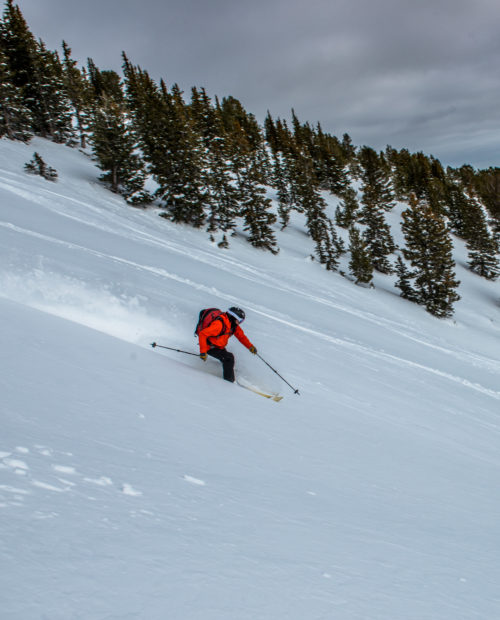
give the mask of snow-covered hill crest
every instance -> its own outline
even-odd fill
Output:
[[[277,236],[281,250],[277,256],[253,249],[239,232],[226,252],[210,242],[206,233],[167,222],[153,210],[136,210],[97,183],[99,172],[88,157],[77,150],[36,139],[29,146],[0,140],[0,310],[3,328],[1,387],[0,494],[2,574],[0,584],[1,620],[131,620],[337,619],[342,620],[493,620],[500,616],[498,549],[500,365],[500,284],[483,280],[465,269],[465,250],[456,242],[457,273],[461,288],[454,319],[444,321],[399,298],[391,277],[376,275],[375,289],[364,289],[310,261],[311,250],[299,219]],[[235,342],[230,347],[237,357],[237,373],[263,388],[286,396],[277,404],[222,381],[218,362],[150,348],[151,341],[196,352],[193,328],[200,307],[235,305],[247,310],[244,328],[261,353],[301,393],[299,397],[264,364]],[[22,171],[35,149],[59,173],[57,184]],[[396,231],[398,209],[390,217]]]

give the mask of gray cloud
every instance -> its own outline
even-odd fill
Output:
[[[261,122],[268,108],[274,116],[289,117],[292,106],[302,121],[321,122],[324,129],[340,136],[347,131],[356,143],[383,149],[387,144],[431,153],[450,166],[468,163],[481,167],[500,164],[500,83],[496,75],[500,52],[500,4],[495,0],[325,0],[254,0],[250,3],[237,0],[142,0],[85,0],[17,0],[33,32],[54,50],[64,37],[81,63],[91,56],[99,67],[121,70],[121,50],[158,80],[161,76],[170,84],[177,82],[188,93],[191,86],[205,86],[211,95],[235,95]]]

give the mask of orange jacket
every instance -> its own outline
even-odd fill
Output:
[[[223,313],[218,317],[207,327],[198,333],[199,341],[200,354],[206,353],[212,347],[223,349],[227,346],[228,341],[232,333],[231,323],[226,313]],[[249,349],[253,346],[238,324],[234,331],[234,335],[245,347]]]

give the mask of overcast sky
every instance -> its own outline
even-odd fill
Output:
[[[90,56],[100,69],[113,69],[121,73],[121,51],[125,51],[132,63],[146,69],[154,79],[164,78],[168,86],[177,82],[189,98],[191,86],[205,87],[210,96],[234,96],[262,122],[268,109],[274,117],[289,118],[292,107],[301,121],[320,122],[325,130],[340,137],[347,132],[355,144],[384,149],[387,144],[436,156],[446,165],[469,163],[477,167],[500,166],[500,0],[36,0],[16,0],[34,35],[43,39],[50,49],[59,49],[63,38],[71,46],[74,58],[83,64]]]

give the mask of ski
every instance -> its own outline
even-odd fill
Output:
[[[283,396],[276,394],[268,394],[253,386],[249,384],[243,383],[239,380],[236,380],[237,384],[241,387],[271,400],[278,402],[282,400]]]

